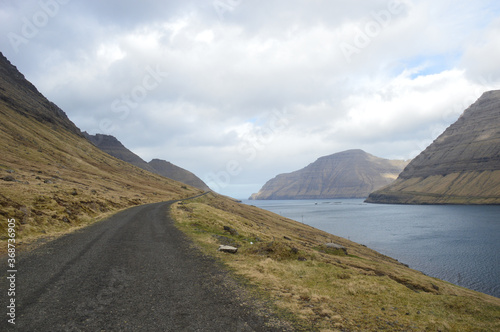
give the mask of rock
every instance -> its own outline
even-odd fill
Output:
[[[75,196],[79,194],[78,193],[76,189],[72,189],[74,190],[71,192],[71,195]]]
[[[3,180],[7,182],[16,182],[15,178],[13,176],[9,175],[4,177],[3,176]]]
[[[234,254],[237,253],[238,249],[238,248],[230,246],[224,245],[220,245],[218,249],[218,251],[227,252],[225,253],[230,253]]]
[[[232,246],[236,245],[236,241],[228,237],[221,235],[211,235],[218,240],[221,245],[225,245]]]
[[[228,226],[224,226],[224,230],[228,232],[232,235],[234,236],[238,236],[239,234],[236,230]]]
[[[347,256],[347,248],[341,245],[334,243],[327,243],[325,244],[327,248],[337,250],[342,250]]]
[[[6,171],[7,173],[11,174],[15,173],[15,171],[11,169],[10,169]]]
[[[48,179],[43,182],[46,184],[53,184],[54,182],[52,180]]]
[[[284,239],[291,241],[292,239],[286,236],[284,236]]]

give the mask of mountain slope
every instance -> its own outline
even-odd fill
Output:
[[[192,173],[167,161],[155,159],[148,163],[128,149],[119,141],[114,136],[98,134],[96,135],[83,134],[96,146],[103,151],[117,158],[143,169],[156,174],[181,182],[206,191],[211,190],[202,180]]]
[[[154,169],[155,173],[187,184],[205,191],[209,191],[210,189],[203,181],[194,174],[186,170],[167,161],[158,159],[154,159],[147,164]]]
[[[114,157],[129,163],[133,165],[153,173],[156,173],[154,169],[146,162],[141,158],[128,149],[119,141],[114,136],[101,134],[91,135],[85,132],[84,134],[87,139],[91,142],[98,148]]]
[[[394,183],[387,187],[373,193],[368,197],[367,202],[380,203],[427,204],[500,204],[500,91],[491,91],[485,93],[472,105],[466,110],[456,122],[449,127],[428,147],[409,164]]]
[[[48,100],[37,90],[35,86],[25,79],[24,75],[19,72],[15,66],[13,66],[0,52],[0,99],[3,105],[8,105],[9,108],[24,117],[34,119],[48,126],[61,127],[76,135],[81,136],[80,130],[71,122],[63,111],[56,105]]]
[[[4,56],[0,53],[0,150],[1,154],[0,167],[0,215],[4,218],[15,218],[18,226],[17,233],[18,239],[66,229],[90,222],[106,214],[129,206],[190,196],[201,191],[169,179],[144,171],[104,153],[84,138],[80,131],[60,109],[40,94]],[[5,234],[6,223],[0,223],[0,234]]]
[[[388,160],[376,157],[361,150],[349,150],[320,158],[313,163],[302,169],[291,173],[281,174],[268,181],[257,194],[253,194],[251,199],[317,199],[340,198],[365,198],[371,192],[392,182],[406,165],[406,161]]]

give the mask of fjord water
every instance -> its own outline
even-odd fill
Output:
[[[244,201],[244,203],[259,207],[364,245],[381,253],[394,258],[428,275],[471,289],[495,296],[500,298],[500,206],[426,205],[392,205],[368,204],[359,199],[339,200],[260,200]]]

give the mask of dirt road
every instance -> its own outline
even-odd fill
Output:
[[[35,331],[282,331],[265,325],[272,318],[263,312],[257,313],[253,302],[244,297],[236,282],[212,259],[203,255],[191,246],[191,242],[175,227],[167,212],[172,201],[135,207],[121,212],[108,219],[49,243],[33,251],[18,254],[16,281],[16,309],[15,326],[7,322],[7,290],[8,286],[6,257],[2,258],[1,267],[2,315],[0,330]]]

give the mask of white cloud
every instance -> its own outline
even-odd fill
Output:
[[[497,61],[500,57],[500,41],[498,37],[500,33],[500,18],[496,18],[491,24],[486,27],[485,31],[478,32],[472,36],[470,43],[469,42],[465,48],[464,55],[460,64],[464,68],[466,68],[468,77],[473,80],[483,84],[491,84],[500,80],[500,68]]]
[[[151,1],[139,4],[133,1],[100,1],[72,2],[60,7],[50,22],[16,52],[5,37],[9,31],[21,32],[24,17],[31,17],[41,6],[10,2],[0,10],[2,39],[0,49],[44,94],[63,108],[82,130],[112,134],[145,159],[163,158],[192,171],[201,177],[227,171],[237,161],[239,168],[220,192],[245,198],[275,175],[303,167],[321,156],[352,148],[361,148],[380,157],[411,158],[423,149],[484,91],[498,87],[500,76],[496,60],[499,56],[500,7],[494,0],[462,1],[401,0],[397,11],[393,11],[389,0],[368,1],[284,0],[231,2],[232,7],[222,13],[209,1]],[[358,48],[349,60],[342,51],[344,43]],[[159,82],[150,80],[151,70],[161,73]],[[276,122],[276,114],[280,114],[281,122]]]

